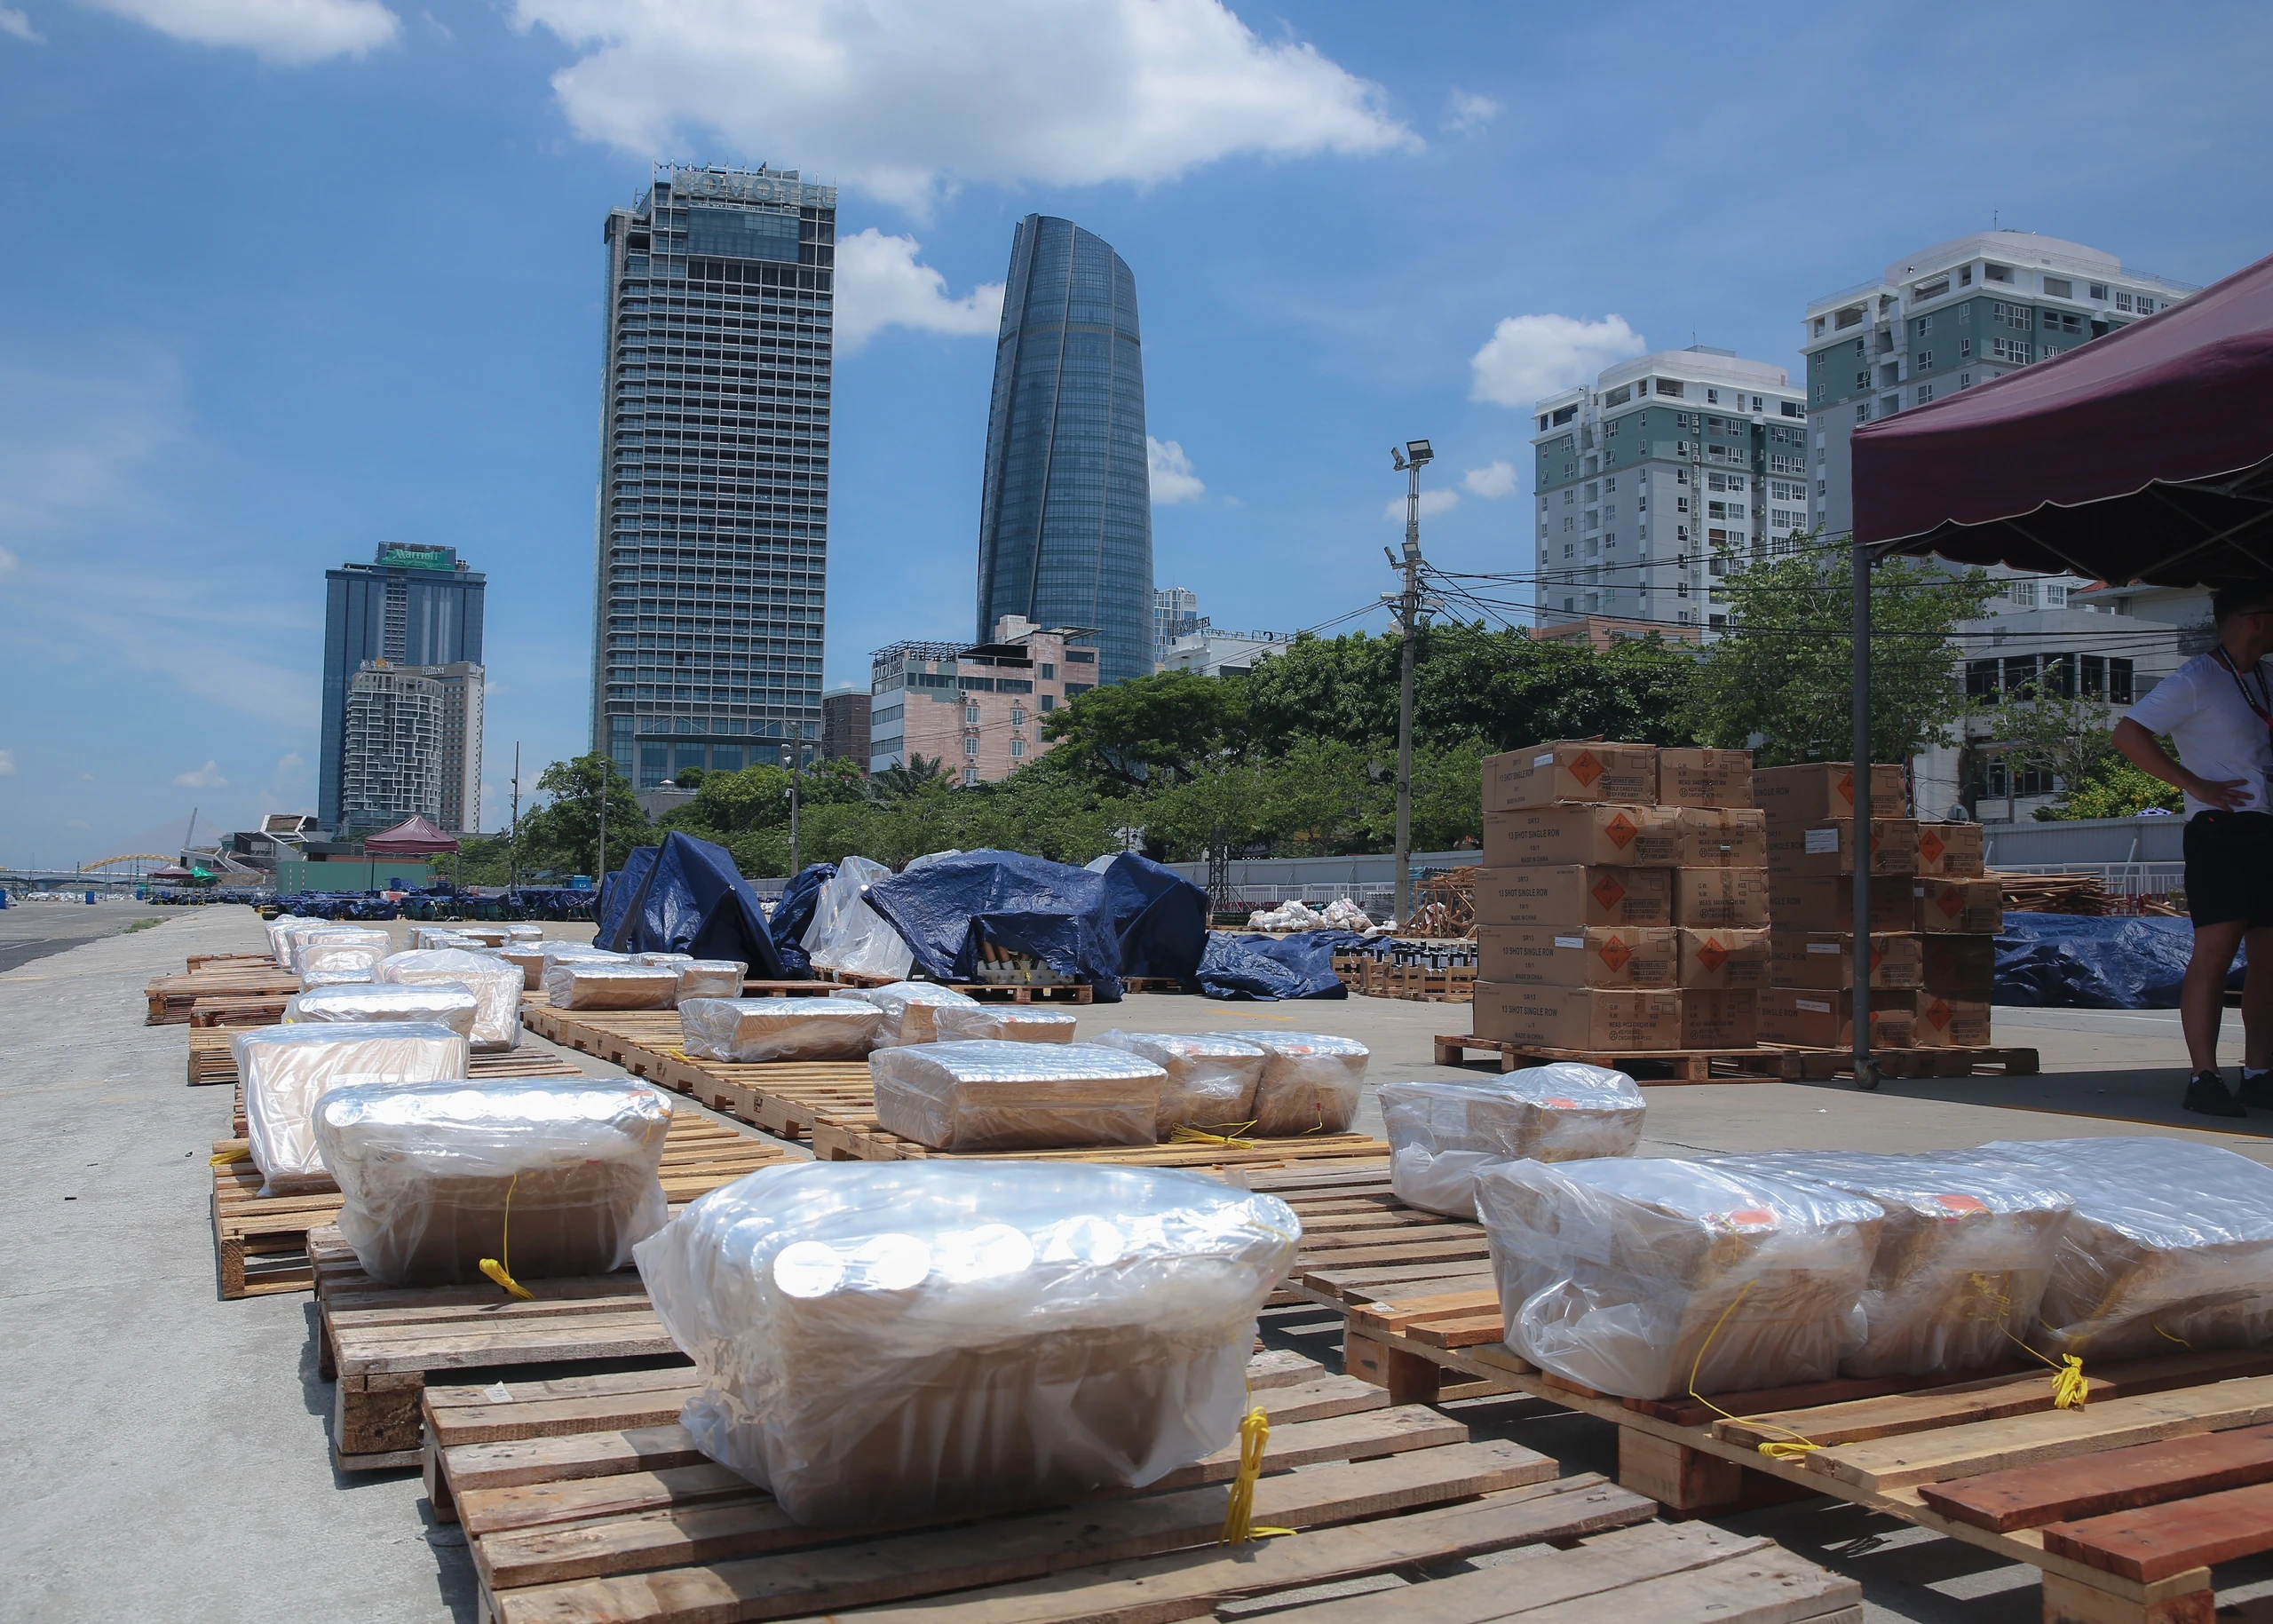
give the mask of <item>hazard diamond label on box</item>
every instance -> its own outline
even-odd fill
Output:
[[[1950,1005],[1944,1000],[1936,998],[1923,1012],[1928,1022],[1936,1027],[1945,1026],[1951,1018]]]
[[[1851,807],[1854,798],[1854,780],[1851,771],[1841,780],[1838,785],[1838,790],[1842,799]]]
[[[1569,769],[1572,775],[1582,787],[1590,788],[1603,775],[1604,768],[1589,751],[1582,751],[1572,763]]]
[[[1637,832],[1634,824],[1622,812],[1614,815],[1605,827],[1605,832],[1615,844],[1621,849],[1630,844]]]
[[[1921,833],[1920,845],[1921,858],[1928,864],[1937,862],[1945,849],[1944,844],[1939,835],[1929,828]]]
[[[1634,949],[1623,941],[1612,939],[1603,945],[1598,950],[1598,957],[1613,971],[1620,970],[1633,957]]]
[[[1963,911],[1965,901],[1963,893],[1956,888],[1952,888],[1940,894],[1939,906],[1946,917],[1954,919]]]
[[[1697,951],[1697,961],[1708,971],[1717,971],[1729,957],[1728,952],[1715,939],[1707,938]]]
[[[1591,889],[1591,894],[1599,906],[1606,909],[1614,907],[1627,894],[1626,887],[1611,874],[1604,874]]]

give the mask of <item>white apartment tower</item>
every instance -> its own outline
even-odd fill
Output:
[[[1536,403],[1534,491],[1539,622],[1545,629],[1595,616],[1663,628],[1668,635],[1709,638],[1725,628],[1727,611],[1719,582],[1741,561],[1789,545],[1793,530],[1805,527],[1806,405],[1783,368],[1700,345],[1647,355],[1606,369],[1592,384],[1563,392]]]
[[[343,829],[365,833],[418,814],[453,834],[479,833],[485,669],[469,662],[411,667],[376,661],[365,662],[347,685],[343,732]]]

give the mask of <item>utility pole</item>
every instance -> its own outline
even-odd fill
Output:
[[[1393,468],[1408,472],[1408,495],[1403,557],[1389,556],[1391,566],[1403,572],[1402,593],[1382,596],[1394,608],[1402,637],[1397,778],[1396,782],[1393,923],[1401,930],[1409,920],[1411,909],[1411,794],[1415,646],[1422,598],[1420,577],[1422,562],[1419,541],[1420,470],[1434,458],[1429,440],[1418,440],[1407,442],[1402,452],[1392,447]]]
[[[789,792],[790,806],[789,869],[792,878],[800,871],[800,828],[801,780],[804,724],[800,721],[791,725],[794,730],[792,746],[792,782]]]
[[[604,888],[606,873],[606,816],[612,767],[612,757],[599,757],[598,790],[599,799],[598,820],[598,863],[594,875],[595,883],[596,915],[598,891]]]
[[[518,832],[519,775],[520,744],[516,741],[511,786],[511,810],[509,836],[509,891],[518,891]]]

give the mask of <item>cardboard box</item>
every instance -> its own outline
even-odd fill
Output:
[[[1639,868],[1606,866],[1564,866],[1531,868],[1482,868],[1478,872],[1472,899],[1478,925],[1514,925],[1578,928],[1593,925],[1671,926],[1674,871],[1667,868]]]
[[[1679,970],[1679,938],[1670,927],[1561,927],[1479,926],[1477,978],[1501,985],[1643,988],[1675,986]]]
[[[1852,986],[1854,972],[1854,937],[1840,932],[1790,932],[1779,931],[1771,932],[1772,984],[1784,987],[1832,989]],[[1873,988],[1915,990],[1923,984],[1924,938],[1914,934],[1884,934],[1869,936],[1869,985]]]
[[[1758,994],[1760,1042],[1821,1049],[1850,1050],[1853,1041],[1851,992],[1772,987]],[[1871,1039],[1873,1049],[1904,1049],[1915,1047],[1917,994],[1890,991],[1870,994]]]
[[[1986,999],[1951,998],[1928,991],[1917,995],[1918,1008],[1914,1041],[1917,1047],[1985,1047],[1991,1044],[1991,1005]]]
[[[1679,828],[1678,854],[1674,860],[1680,867],[1765,867],[1767,828],[1765,814],[1754,809],[1707,809],[1683,807],[1673,810]]]
[[[1673,874],[1673,923],[1698,928],[1762,929],[1770,925],[1768,875],[1762,868],[1681,867]]]
[[[1473,1030],[1476,1036],[1543,1048],[1604,1053],[1676,1049],[1682,1042],[1681,994],[1672,990],[1638,990],[1506,986],[1478,979],[1475,990]]]
[[[1812,931],[1848,931],[1852,929],[1852,875],[1798,875],[1770,869],[1770,911],[1774,928]],[[1908,932],[1916,929],[1915,902],[1911,884],[1873,881],[1871,898],[1872,930],[1875,932]]]
[[[1919,931],[1935,933],[1995,934],[2003,929],[2002,884],[1994,879],[1920,877],[1913,887]]]
[[[1855,778],[1850,763],[1812,763],[1792,766],[1756,769],[1753,776],[1753,804],[1767,812],[1771,825],[1809,825],[1853,818]],[[1903,768],[1897,764],[1877,764],[1871,768],[1873,817],[1902,819],[1907,810]]]
[[[1776,874],[1799,875],[1853,874],[1851,823],[1830,822],[1810,826],[1771,824],[1768,835],[1768,869]],[[1919,825],[1912,820],[1872,819],[1870,822],[1870,873],[1906,877],[1914,875],[1918,860]]]
[[[1678,993],[1682,1010],[1682,1049],[1751,1049],[1759,1043],[1759,990],[1710,990],[1683,989]]]
[[[1483,809],[1487,812],[1571,802],[1654,805],[1658,800],[1657,748],[1650,745],[1592,741],[1557,741],[1488,757],[1482,763]]]
[[[1752,758],[1750,750],[1662,748],[1658,751],[1659,804],[1701,808],[1753,808]]]
[[[1927,991],[1954,999],[1992,1002],[1995,980],[1995,948],[1993,937],[1944,934],[1925,938],[1922,985]]]
[[[1984,874],[1983,826],[1969,822],[1921,821],[1919,874],[1952,877],[1978,877]]]
[[[1677,809],[1644,805],[1562,804],[1554,805],[1486,812],[1483,819],[1483,861],[1493,868],[1580,864],[1671,867],[1680,862],[1684,834]]]
[[[1764,930],[1677,928],[1679,941],[1678,987],[1685,991],[1760,990],[1772,984],[1770,933]]]

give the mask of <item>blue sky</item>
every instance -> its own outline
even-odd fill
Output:
[[[2271,250],[2273,12],[2250,4],[1974,6],[1897,18],[1858,7],[1216,5],[1207,0],[970,0],[952,8],[899,0],[0,0],[0,179],[10,223],[0,289],[0,862],[71,863],[123,850],[196,808],[227,825],[312,804],[323,569],[390,540],[451,544],[489,574],[488,823],[497,825],[515,740],[531,768],[584,747],[600,329],[601,221],[661,157],[789,165],[840,183],[842,258],[828,680],[866,682],[867,650],[894,638],[969,634],[993,313],[1015,220],[1032,210],[1067,215],[1115,243],[1138,278],[1152,436],[1179,447],[1190,479],[1155,483],[1156,578],[1193,588],[1219,625],[1290,629],[1331,621],[1391,587],[1389,444],[1424,434],[1438,447],[1426,550],[1448,568],[1521,568],[1527,418],[1504,398],[1571,381],[1628,348],[1708,343],[1794,368],[1801,306],[1918,248],[1992,223],[2085,242],[2171,277],[2206,283]]]

